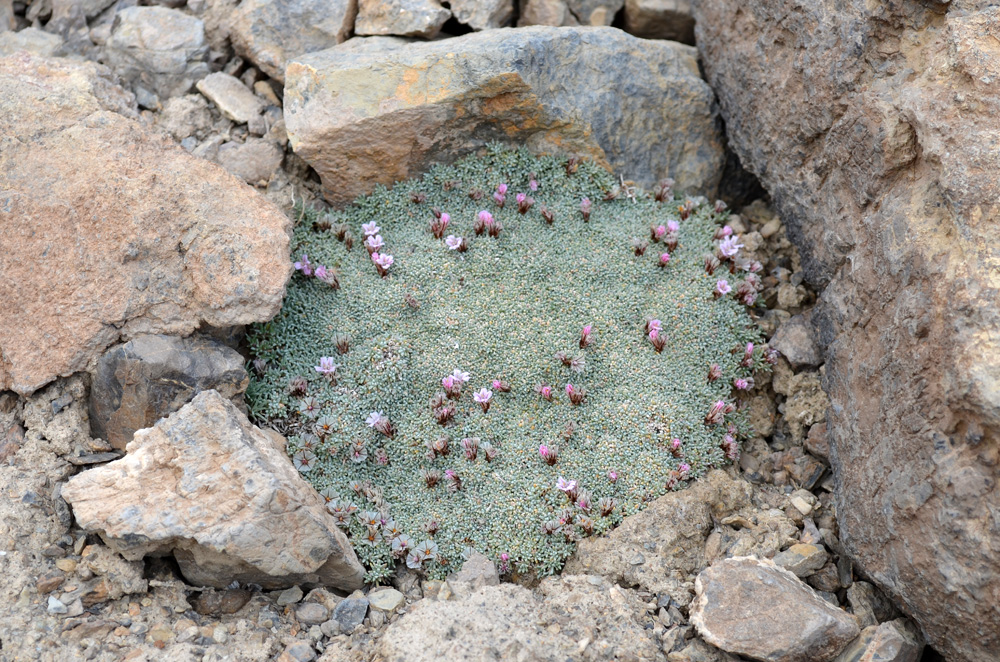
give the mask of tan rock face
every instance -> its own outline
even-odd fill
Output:
[[[223,588],[235,580],[259,584],[266,588],[282,588],[297,584],[316,584],[350,590],[362,587],[363,570],[348,542],[325,509],[322,498],[299,475],[285,455],[264,432],[249,423],[230,401],[211,389],[153,427],[137,431],[124,458],[74,476],[61,491],[83,529],[99,532],[110,546],[131,561],[147,555],[173,552],[185,577],[193,584]]]
[[[93,64],[34,58],[22,54],[0,60],[0,275],[0,298],[6,305],[0,323],[0,388],[29,394],[56,377],[91,368],[104,349],[122,338],[144,333],[189,334],[202,324],[225,327],[267,320],[279,310],[291,266],[288,258],[290,222],[274,205],[216,166],[190,156],[167,138],[148,133],[136,122],[133,98],[113,83],[107,69]]]
[[[918,621],[935,649],[949,660],[993,660],[1000,649],[1000,574],[995,570],[1000,541],[995,517],[1000,502],[1000,306],[1000,245],[996,240],[1000,173],[1000,99],[995,93],[1000,71],[995,47],[1000,36],[1000,8],[978,1],[892,4],[825,0],[792,6],[773,0],[715,0],[696,4],[697,34],[709,80],[717,91],[732,144],[743,164],[760,177],[799,247],[808,278],[815,284],[829,284],[814,314],[826,360],[831,463],[837,479],[837,509],[844,545],[857,564]]]
[[[590,158],[646,185],[670,175],[680,189],[712,195],[720,178],[723,154],[711,92],[700,78],[693,48],[669,42],[641,41],[612,28],[533,28],[492,30],[429,43],[408,43],[388,38],[354,39],[337,47],[296,59],[286,69],[285,116],[290,144],[322,177],[327,200],[340,206],[376,187],[422,174],[435,162],[450,162],[495,140],[525,147],[537,153],[569,154]]]
[[[773,562],[749,557],[724,559],[702,572],[696,580],[697,597],[690,612],[690,621],[706,641],[721,649],[767,662],[826,662],[837,656],[860,632],[858,625],[850,615],[822,599],[809,587],[791,573],[776,566]]]

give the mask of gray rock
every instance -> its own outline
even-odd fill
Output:
[[[197,81],[210,73],[204,22],[177,10],[160,7],[134,7],[123,8],[117,13],[106,48],[109,64],[120,76],[132,84],[139,83],[164,98],[187,93]]]
[[[649,39],[667,39],[693,45],[695,41],[694,30],[695,25],[690,0],[625,0],[625,30],[636,36]]]
[[[357,0],[242,0],[234,15],[230,34],[234,48],[239,54],[253,62],[262,70],[276,80],[283,81],[285,66],[290,58],[335,46],[350,37],[357,12]]]
[[[308,625],[319,625],[327,621],[330,616],[329,610],[323,605],[313,602],[307,602],[299,605],[295,610],[296,618],[301,624]]]
[[[772,558],[775,564],[791,572],[798,577],[803,578],[811,576],[826,564],[828,557],[826,550],[821,545],[809,544],[796,544]]]
[[[317,655],[315,649],[307,642],[300,641],[288,645],[282,654],[278,659],[278,662],[311,662],[316,659]]]
[[[92,384],[90,399],[90,419],[93,436],[107,440],[115,448],[123,450],[137,430],[149,427],[162,418],[176,411],[201,391],[214,388],[244,411],[243,394],[249,381],[241,355],[236,351],[214,340],[197,336],[184,339],[162,335],[143,335],[110,349],[100,358]]]
[[[436,36],[445,22],[450,18],[451,12],[443,7],[435,0],[359,0],[359,9],[355,24],[355,33],[360,36],[380,36],[393,35],[407,37],[418,37],[430,39]]]
[[[854,640],[837,656],[833,662],[860,662],[861,658],[865,653],[868,645],[873,639],[877,626],[870,626],[863,629],[858,637]]]
[[[512,20],[514,5],[513,0],[451,0],[450,5],[452,14],[456,20],[476,30],[492,29],[506,26]]]
[[[14,30],[16,26],[16,21],[13,9],[13,4],[12,0],[0,0],[0,33]]]
[[[47,611],[51,614],[66,614],[68,611],[67,606],[60,600],[53,596],[49,596],[47,603]]]
[[[690,614],[690,621],[706,641],[723,650],[767,662],[826,662],[842,651],[861,632],[852,616],[826,602],[791,573],[780,568],[769,560],[760,560],[750,557],[735,557],[718,562],[699,574],[695,584],[696,596]]]
[[[206,590],[199,595],[193,605],[197,613],[210,616],[217,616],[223,614],[233,614],[239,611],[253,596],[251,590],[235,588],[221,591]],[[219,639],[213,634],[213,638]]]
[[[883,623],[877,627],[871,640],[867,645],[864,653],[860,658],[859,662],[918,662],[921,658],[924,646],[922,636],[914,624],[907,619],[903,618]]]
[[[60,36],[33,27],[29,27],[17,32],[0,30],[0,57],[8,56],[18,51],[26,51],[42,57],[52,57],[61,54],[63,40]]]
[[[297,585],[295,585],[282,591],[276,598],[276,604],[279,606],[285,606],[297,603],[303,598],[303,590]]]
[[[374,610],[379,610],[383,612],[390,613],[394,612],[406,602],[403,593],[393,588],[382,588],[371,590],[367,596],[370,606]]]
[[[459,598],[467,596],[484,586],[495,586],[500,584],[499,576],[495,564],[487,557],[477,552],[473,552],[469,559],[464,562],[459,572],[453,574],[448,577],[447,582],[452,594]]]
[[[568,8],[580,25],[585,26],[610,26],[618,13],[622,8],[625,0],[566,0]]]
[[[325,636],[331,638],[336,636],[341,633],[340,623],[335,620],[331,619],[321,624],[321,633]]]
[[[353,39],[340,46],[296,59],[286,68],[285,119],[291,145],[323,178],[325,197],[340,206],[375,187],[421,174],[435,162],[449,162],[494,140],[505,140],[538,152],[569,154],[590,158],[647,186],[669,174],[681,189],[711,195],[718,183],[723,162],[722,143],[714,113],[712,92],[700,78],[694,49],[674,43],[642,41],[612,28],[534,28],[491,30],[437,42],[410,44],[401,49],[399,41]]]
[[[266,139],[250,139],[243,143],[235,142],[228,142],[219,146],[216,156],[216,161],[230,173],[250,184],[256,185],[269,182],[280,168],[284,158],[284,153],[278,146]]]
[[[213,390],[202,392],[183,408],[151,427],[136,433],[123,459],[73,476],[61,491],[82,528],[99,533],[111,547],[129,560],[173,552],[181,571],[191,584],[224,588],[235,580],[274,589],[305,583],[349,589],[361,587],[364,571],[344,534],[336,526],[319,496],[294,468],[278,443],[254,425],[229,401]]]
[[[369,604],[368,599],[362,595],[352,595],[339,603],[333,611],[332,615],[332,619],[338,622],[344,632],[351,632],[354,628],[362,623],[368,610]]]
[[[518,27],[524,27],[536,25],[545,26],[578,26],[579,22],[570,11],[566,0],[520,0],[520,15],[518,21]]]
[[[822,355],[816,344],[809,315],[805,314],[794,315],[790,320],[780,325],[769,343],[770,347],[776,349],[787,359],[794,370],[798,370],[809,367],[814,368],[819,366],[822,362]]]
[[[265,108],[265,103],[248,88],[238,78],[222,72],[217,72],[209,75],[199,81],[196,86],[198,90],[214,104],[224,116],[239,124],[245,124],[261,114]]]
[[[857,617],[862,628],[875,625],[895,618],[898,614],[890,599],[875,586],[865,581],[856,581],[846,590],[847,601],[853,614]]]

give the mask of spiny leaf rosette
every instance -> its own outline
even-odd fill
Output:
[[[255,419],[286,434],[294,463],[328,500],[328,508],[349,534],[373,582],[385,580],[397,559],[438,578],[457,568],[472,548],[496,559],[502,572],[557,572],[580,537],[605,531],[667,490],[679,488],[737,455],[736,439],[747,430],[739,403],[766,354],[744,305],[756,296],[758,265],[740,259],[737,240],[721,227],[726,214],[698,200],[676,200],[665,183],[652,194],[617,189],[611,175],[593,164],[561,161],[493,147],[482,156],[433,170],[421,180],[378,189],[349,210],[322,215],[303,210],[295,232],[296,271],[279,316],[249,333],[255,368],[247,399]]]

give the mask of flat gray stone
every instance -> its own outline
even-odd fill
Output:
[[[389,613],[393,612],[405,603],[405,597],[401,592],[393,588],[381,588],[370,591],[367,597],[371,608]]]
[[[198,90],[214,104],[224,116],[240,124],[245,124],[261,114],[265,108],[265,103],[237,78],[223,72],[217,72],[209,75],[198,82],[196,86]]]
[[[341,601],[333,611],[332,618],[338,622],[344,632],[349,632],[362,623],[369,607],[369,602],[367,598],[363,596],[352,596]]]
[[[808,544],[796,544],[775,556],[773,560],[775,564],[791,572],[801,578],[809,577],[825,566],[829,556],[824,547],[820,545]]]

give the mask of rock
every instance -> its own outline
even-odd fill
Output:
[[[578,26],[579,22],[570,11],[566,0],[520,0],[520,15],[518,21],[518,27],[525,27],[534,25],[549,26]]]
[[[207,101],[200,93],[169,98],[165,103],[161,112],[156,115],[157,127],[168,133],[177,141],[182,141],[191,136],[204,138],[214,122]]]
[[[824,289],[814,312],[827,369],[825,385],[830,395],[830,458],[836,481],[836,504],[845,553],[917,621],[932,647],[948,660],[994,659],[1000,647],[1000,610],[982,596],[1000,595],[1000,574],[995,571],[1000,538],[995,515],[1000,509],[1000,463],[994,461],[1000,416],[1000,308],[982,303],[1000,300],[995,224],[989,223],[1000,195],[1000,154],[992,146],[1000,130],[1000,99],[992,93],[999,75],[995,54],[1000,8],[985,2],[904,3],[822,0],[792,6],[778,0],[695,2],[696,32],[707,75],[718,94],[730,141],[744,165],[762,179],[800,252],[807,282]]]
[[[377,656],[387,662],[437,662],[441,660],[528,659],[549,662],[584,659],[628,659],[645,662],[663,658],[652,632],[643,628],[644,607],[634,596],[617,586],[585,576],[546,577],[535,592],[513,584],[486,586],[461,601],[421,600],[403,617],[389,625],[376,650]]]
[[[773,562],[749,557],[738,557],[719,561],[698,575],[696,582],[696,598],[690,613],[690,621],[706,641],[723,650],[767,662],[824,662],[834,657],[859,635],[858,625],[851,616],[826,602],[791,573],[776,566]]]
[[[149,427],[162,418],[176,411],[201,391],[214,389],[244,411],[243,394],[250,379],[243,366],[244,359],[238,352],[217,341],[197,336],[184,339],[161,335],[143,335],[108,350],[99,360],[90,393],[90,416],[92,435],[109,441],[114,448],[124,450],[136,430]]]
[[[123,459],[73,476],[63,489],[62,496],[71,503],[77,520],[87,531],[96,531],[128,560],[137,560],[148,554],[173,553],[185,578],[192,584],[222,588],[235,580],[273,589],[306,582],[348,589],[361,587],[364,572],[348,542],[324,508],[322,498],[304,481],[276,445],[229,401],[213,390],[202,392],[177,412],[135,435]]]
[[[264,102],[258,97],[237,78],[222,72],[215,72],[198,81],[196,86],[199,92],[212,101],[224,116],[239,124],[245,124],[261,114],[265,108]]]
[[[244,143],[234,142],[226,142],[219,147],[216,159],[219,164],[232,174],[250,184],[267,183],[272,179],[282,163],[284,156],[284,152],[274,144],[267,140],[250,139]]]
[[[322,605],[314,602],[307,602],[297,606],[295,610],[296,618],[299,623],[309,626],[314,625],[319,625],[324,622],[329,618],[330,614],[329,610]]]
[[[279,606],[284,606],[298,603],[303,597],[303,592],[301,588],[296,585],[282,591],[276,598],[276,604]]]
[[[208,51],[204,24],[201,20],[178,10],[155,6],[145,7],[133,6],[117,11],[106,49],[109,64],[115,72],[132,85],[140,84],[164,98],[187,93],[195,82],[209,74]]]
[[[0,57],[8,56],[20,51],[26,51],[34,55],[45,57],[60,55],[64,40],[60,36],[33,27],[29,27],[17,32],[0,30]]]
[[[370,591],[367,597],[371,608],[375,610],[379,610],[387,613],[391,613],[395,611],[405,603],[404,595],[398,590],[391,588],[383,588]]]
[[[38,578],[35,586],[39,594],[46,594],[52,592],[61,585],[65,580],[65,574],[58,572],[50,572]]]
[[[201,326],[226,327],[267,320],[279,310],[291,267],[288,259],[290,222],[277,208],[214,165],[192,158],[165,136],[148,133],[136,120],[130,95],[112,83],[108,70],[92,63],[48,60],[21,55],[0,60],[0,136],[8,137],[0,155],[0,267],[0,298],[7,303],[7,314],[0,317],[0,388],[29,394],[59,376],[93,369],[100,354],[120,339],[146,333],[189,334]],[[44,332],[24,334],[23,319]],[[24,255],[44,255],[46,260],[23,260]]]
[[[865,581],[856,581],[846,590],[847,601],[853,614],[857,617],[862,628],[875,625],[893,619],[897,614],[896,610],[889,599],[876,587]]]
[[[288,65],[285,93],[285,119],[292,148],[321,174],[326,200],[341,206],[377,186],[419,175],[436,162],[450,162],[494,140],[502,139],[538,152],[569,154],[590,158],[647,186],[669,174],[681,189],[709,194],[717,187],[723,161],[721,137],[714,116],[711,91],[700,78],[693,48],[669,42],[644,42],[612,28],[565,29],[536,27],[480,32],[438,42],[408,44],[384,39],[352,40],[340,46],[299,58]],[[551,63],[544,67],[528,66],[537,60]],[[338,91],[349,88],[358,92],[347,95]]]
[[[610,26],[618,13],[622,8],[625,0],[566,0],[568,9],[581,26]]]
[[[821,384],[821,372],[803,372],[792,376],[785,381],[777,380],[774,385],[775,391],[786,396],[784,407],[784,417],[788,425],[794,443],[801,444],[804,440],[808,429],[815,424],[824,422],[830,401]]]
[[[355,33],[360,36],[391,35],[431,39],[437,35],[441,28],[451,15],[450,11],[444,8],[435,0],[358,0],[359,6],[358,13],[355,23]]]
[[[822,362],[822,358],[813,336],[809,314],[801,314],[794,316],[779,327],[773,337],[769,342],[769,346],[779,351],[788,361],[794,370],[799,370],[803,368],[817,368]]]
[[[860,658],[859,662],[919,662],[923,651],[923,639],[917,628],[907,619],[898,619],[880,624],[875,631],[871,640],[867,645],[864,653]]]
[[[205,590],[193,601],[193,607],[197,613],[208,616],[216,616],[226,614],[235,614],[247,604],[254,594],[250,591],[245,589],[228,589],[220,591]]]
[[[473,552],[468,560],[463,563],[460,571],[449,576],[447,582],[452,594],[458,597],[464,597],[484,586],[495,586],[500,584],[499,576],[495,564],[487,557],[477,552]]]
[[[47,611],[51,614],[66,614],[68,610],[65,604],[53,596],[49,596],[47,603]]]
[[[311,662],[316,659],[316,653],[313,647],[309,643],[300,641],[288,645],[278,658],[276,662]]]
[[[752,488],[746,481],[733,479],[723,470],[714,470],[685,490],[669,493],[651,502],[644,511],[628,517],[616,528],[604,536],[583,539],[565,565],[564,573],[591,573],[601,575],[616,583],[639,586],[651,592],[668,595],[683,607],[691,601],[690,586],[697,574],[707,566],[711,558],[751,554],[770,557],[797,541],[798,529],[781,511],[758,510],[752,503]],[[714,528],[719,532],[712,541],[714,550],[706,551],[708,537]],[[632,564],[633,559],[642,555],[642,564]]]
[[[350,37],[357,12],[357,0],[245,0],[239,4],[232,19],[230,34],[235,51],[252,62],[275,80],[283,81],[286,62],[293,57],[325,49],[341,43]]]
[[[712,646],[699,639],[695,638],[690,641],[684,648],[678,651],[672,652],[667,655],[667,662],[739,662],[739,658]]]
[[[827,551],[821,545],[805,544],[796,544],[775,556],[773,560],[776,565],[792,573],[799,578],[809,577],[825,565],[828,559]]]
[[[16,28],[17,24],[14,13],[12,0],[0,0],[0,33],[13,30]]]
[[[692,13],[690,0],[625,0],[625,31],[638,37],[650,39],[667,39],[693,45],[695,41],[694,29],[695,23]]]
[[[854,639],[832,662],[859,662],[867,647],[874,635],[877,628],[873,625],[862,630],[858,638]]]
[[[369,603],[367,598],[362,595],[348,597],[341,601],[333,611],[332,618],[339,623],[342,631],[349,633],[356,627],[362,623],[368,610]]]
[[[827,433],[827,427],[825,423],[821,423],[812,426],[809,431],[804,443],[805,450],[827,463],[829,462],[829,447]]]
[[[514,5],[513,0],[451,0],[450,7],[452,14],[457,21],[470,27],[475,30],[482,30],[498,28],[506,26],[513,19]]]

